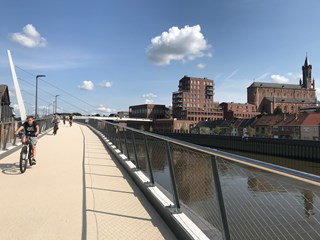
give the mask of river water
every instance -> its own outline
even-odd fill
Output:
[[[250,158],[258,160],[264,162],[270,163],[281,166],[312,174],[320,176],[320,159],[317,161],[312,161],[297,159],[293,159],[281,157],[267,155],[251,153],[221,149],[221,151],[223,151]]]
[[[277,239],[285,240],[289,239],[296,240],[301,239],[320,240],[320,194],[319,187],[283,176],[249,167],[224,159],[218,158],[217,163],[228,223],[232,239],[240,240]],[[215,183],[212,170],[211,156],[175,145],[171,149],[171,155],[173,163],[175,179],[180,201],[183,210],[211,239],[217,230],[223,232]],[[152,167],[156,184],[167,192],[167,196],[173,200],[172,182],[164,142],[150,141],[149,150]],[[232,153],[259,160],[319,175],[320,167],[319,163],[253,154],[239,152],[227,151]],[[141,145],[137,147],[140,166],[147,175],[149,175],[144,152],[144,147]]]

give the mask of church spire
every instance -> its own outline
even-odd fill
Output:
[[[302,77],[303,75],[302,83],[302,87],[308,89],[310,89],[312,86],[312,66],[313,65],[309,64],[307,53],[306,56],[304,64],[302,67]]]
[[[307,56],[307,54],[305,60],[304,65],[305,67],[309,66],[309,64]]]

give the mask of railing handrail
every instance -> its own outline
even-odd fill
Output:
[[[273,173],[279,174],[297,180],[318,186],[320,186],[320,176],[315,175],[295,170],[269,163],[263,162],[253,159],[236,155],[234,154],[228,153],[215,149],[210,148],[179,140],[149,132],[145,131],[138,130],[133,128],[122,126],[118,124],[107,122],[107,123],[120,128],[127,129],[134,132],[142,134],[162,140],[170,142],[181,146],[190,148],[197,151],[207,154],[213,155],[227,159],[234,162],[256,168]],[[106,122],[101,120],[93,118],[89,118],[101,121],[102,122]]]

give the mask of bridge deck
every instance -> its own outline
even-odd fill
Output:
[[[175,239],[174,235],[131,180],[122,168],[106,150],[97,136],[87,127],[75,124],[71,127],[60,124],[60,128],[56,137],[50,133],[39,140],[38,147],[37,165],[28,169],[25,174],[20,174],[18,163],[19,151],[5,158],[0,160],[0,239],[84,239]]]

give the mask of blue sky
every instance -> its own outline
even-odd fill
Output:
[[[54,95],[59,94],[58,100],[60,111],[71,111],[108,114],[111,112],[128,110],[128,106],[148,102],[171,105],[172,92],[177,90],[178,81],[185,75],[196,77],[206,77],[215,81],[215,101],[246,102],[246,88],[254,81],[298,83],[306,54],[313,67],[313,75],[316,81],[316,86],[320,86],[320,34],[318,30],[320,2],[316,0],[271,0],[267,1],[247,0],[202,0],[198,1],[168,0],[157,1],[149,0],[134,1],[124,0],[76,1],[2,0],[0,10],[0,83],[9,85],[12,90],[12,80],[6,50],[10,48],[16,67],[28,113],[33,113],[35,74],[47,74],[46,80],[40,80],[39,106],[44,108],[53,103]],[[16,102],[12,91],[12,104]],[[52,85],[62,89],[55,89]]]

